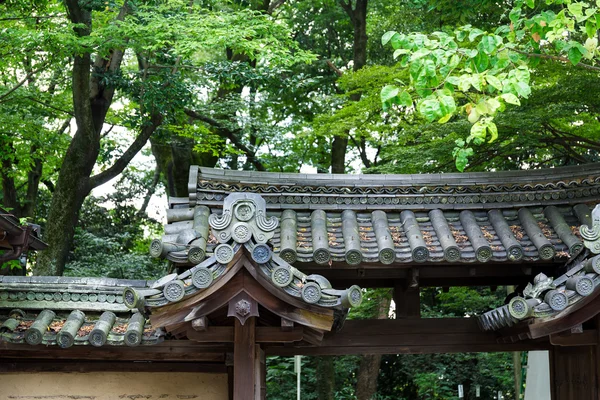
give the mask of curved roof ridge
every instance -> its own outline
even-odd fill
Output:
[[[345,187],[368,186],[376,185],[389,187],[426,186],[456,186],[494,184],[548,183],[600,175],[600,162],[582,165],[541,169],[486,172],[413,174],[325,174],[285,173],[231,170],[192,166],[190,170],[190,191],[198,181],[209,181],[223,183],[233,183],[245,185],[273,185],[330,186]]]

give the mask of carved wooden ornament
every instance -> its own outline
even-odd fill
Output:
[[[248,318],[253,317],[259,317],[258,303],[251,297],[245,292],[241,292],[230,300],[228,304],[228,317],[234,317],[238,319],[243,326]]]

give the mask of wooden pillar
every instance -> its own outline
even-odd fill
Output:
[[[420,317],[420,291],[418,286],[412,287],[402,282],[395,285],[393,297],[395,304],[396,318],[413,317]]]
[[[598,360],[598,345],[592,346],[554,346],[550,353],[550,376],[552,400],[597,400],[599,395],[598,385],[599,381]]]
[[[256,364],[257,352],[257,347],[255,339],[255,317],[250,317],[245,322],[243,326],[238,319],[234,318],[235,327],[234,336],[234,400],[255,400],[260,398],[255,397]]]
[[[260,345],[256,345],[255,370],[255,400],[266,400],[266,359],[265,354]]]

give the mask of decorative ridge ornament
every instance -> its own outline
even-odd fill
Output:
[[[220,243],[226,243],[231,239],[238,243],[246,243],[253,237],[256,242],[264,244],[273,237],[275,229],[279,226],[279,219],[276,217],[267,217],[266,210],[266,202],[260,195],[252,193],[233,193],[225,198],[223,205],[223,211],[221,215],[213,214],[209,216],[209,224],[212,229],[215,236]]]
[[[564,265],[567,272],[555,279],[540,273],[534,278],[533,283],[528,283],[521,296],[513,297],[508,306],[508,316],[505,311],[506,305],[487,312],[478,317],[482,330],[496,330],[512,325],[518,321],[528,318],[543,318],[550,317],[571,306],[583,298],[592,294],[600,283],[600,205],[596,205],[590,215],[586,213],[587,207],[575,208],[575,212],[583,223],[579,228],[584,247],[571,252],[571,259]],[[550,218],[554,210],[549,207],[545,209]],[[555,215],[553,219],[559,219]]]

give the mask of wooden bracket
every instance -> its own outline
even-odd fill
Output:
[[[238,319],[241,325],[244,325],[247,319],[251,317],[259,317],[258,304],[250,295],[243,291],[237,295],[230,300],[228,306],[228,317],[234,317]]]
[[[294,326],[294,322],[285,318],[282,317],[281,320],[281,330],[285,332],[288,332],[293,330]]]
[[[202,317],[192,320],[192,324],[191,322],[192,327],[195,331],[202,332],[206,331],[208,326],[208,322],[206,317],[202,315]]]

